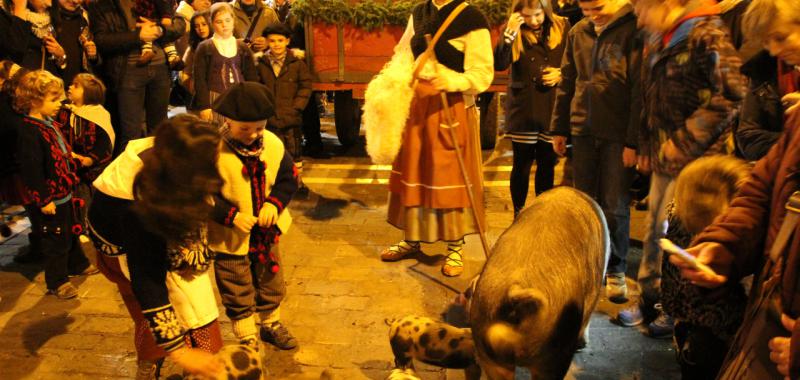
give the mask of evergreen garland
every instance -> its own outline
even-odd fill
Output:
[[[349,24],[370,31],[382,28],[386,25],[406,25],[412,9],[417,4],[426,0],[365,0],[353,3],[346,0],[295,0],[292,4],[292,12],[302,20],[310,17],[315,20],[319,20],[325,23],[338,25]],[[504,23],[507,19],[510,0],[470,0],[470,4],[477,7],[488,19],[491,25],[498,25]]]

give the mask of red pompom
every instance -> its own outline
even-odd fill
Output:
[[[278,264],[277,263],[273,263],[269,268],[270,272],[274,274],[278,272],[280,268]]]

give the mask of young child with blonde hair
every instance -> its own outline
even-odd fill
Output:
[[[742,321],[747,299],[742,285],[738,283],[725,285],[711,295],[682,278],[678,268],[668,262],[668,256],[664,255],[662,260],[661,309],[675,320],[674,337],[677,348],[677,357],[684,379],[703,379],[714,378],[719,370],[732,339]],[[666,237],[681,247],[688,247],[693,237],[713,222],[715,218],[724,212],[748,176],[751,167],[744,161],[730,156],[717,155],[700,158],[685,167],[676,179],[674,201],[667,206],[667,228]]]
[[[99,271],[91,265],[81,249],[78,238],[83,229],[77,216],[82,204],[77,198],[73,199],[73,188],[79,182],[75,172],[78,164],[73,160],[70,146],[53,119],[61,108],[64,97],[63,81],[43,69],[27,73],[20,81],[15,91],[14,107],[17,112],[24,115],[18,134],[18,146],[26,148],[17,151],[23,182],[36,207],[32,207],[30,217],[39,220],[42,253],[45,258],[45,280],[48,292],[62,299],[74,298],[79,294],[69,280],[69,276],[94,274]]]

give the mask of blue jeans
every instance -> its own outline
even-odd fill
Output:
[[[624,144],[587,136],[573,136],[573,166],[575,188],[586,193],[598,202],[605,216],[609,230],[611,242],[611,254],[608,264],[607,273],[624,273],[626,269],[626,259],[629,247],[630,223],[630,198],[629,189],[634,176],[634,168],[624,168],[622,160]]]
[[[673,177],[653,172],[651,176],[651,183],[648,198],[648,209],[645,222],[647,227],[643,242],[643,253],[638,273],[638,280],[641,291],[642,304],[649,308],[659,301],[662,261],[662,251],[658,245],[658,239],[663,238],[665,234],[664,224],[666,220],[666,206],[673,200],[675,181]]]
[[[115,152],[119,153],[123,151],[128,141],[146,136],[152,132],[158,124],[167,118],[171,83],[167,66],[163,63],[159,64],[150,64],[141,68],[132,63],[128,63],[117,94],[118,108],[120,123],[117,133],[115,147]],[[146,124],[146,130],[142,127]]]

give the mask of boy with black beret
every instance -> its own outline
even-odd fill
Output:
[[[215,272],[218,287],[227,316],[231,319],[234,333],[241,343],[258,349],[258,326],[254,313],[259,313],[262,339],[284,350],[295,348],[297,341],[280,322],[280,303],[286,294],[278,249],[278,237],[287,231],[291,223],[289,212],[285,209],[298,187],[298,175],[291,156],[285,149],[279,138],[264,128],[275,113],[272,92],[265,86],[256,82],[242,82],[233,85],[212,104],[213,110],[228,119],[220,130],[224,142],[220,148],[218,167],[224,182],[220,195],[215,198],[215,213],[209,226],[209,247],[216,253]]]
[[[286,149],[294,158],[298,171],[302,173],[303,162],[301,158],[302,126],[302,114],[308,102],[312,92],[310,70],[301,57],[296,56],[293,50],[287,49],[291,41],[292,32],[288,26],[282,23],[274,23],[267,26],[264,32],[269,49],[258,60],[257,69],[261,82],[269,88],[275,100],[275,115],[270,118],[267,126],[268,130],[276,134],[283,142]]]

